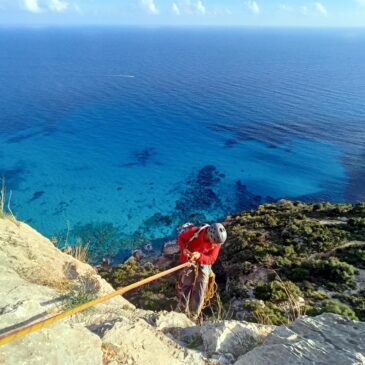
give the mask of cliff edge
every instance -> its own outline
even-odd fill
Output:
[[[155,312],[138,309],[122,297],[117,297],[91,309],[0,347],[0,363],[8,365],[37,364],[137,364],[237,364],[313,364],[317,363],[350,364],[365,364],[365,323],[348,320],[333,314],[325,314],[312,318],[302,316],[291,325],[279,327],[249,323],[244,321],[226,321],[206,322],[198,327],[184,315],[172,312]],[[98,275],[92,267],[60,251],[47,239],[26,224],[6,219],[0,219],[0,334],[4,333],[45,318],[86,301],[113,291],[112,287]]]

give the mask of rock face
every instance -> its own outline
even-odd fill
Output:
[[[223,355],[228,358],[235,359],[251,350],[262,343],[267,335],[273,331],[275,327],[244,322],[234,321],[219,321],[217,322],[210,322],[203,324],[200,331],[202,336],[205,350],[209,355]]]
[[[198,326],[189,320],[184,314],[171,312],[154,312],[137,309],[122,297],[118,297],[0,347],[0,363],[6,365],[56,365],[72,364],[109,365],[128,364],[134,365],[187,364],[197,365],[220,364],[252,365],[261,364],[365,364],[365,323],[353,322],[334,315],[324,315],[314,318],[303,317],[288,327],[265,326],[241,321],[226,321],[206,322]],[[112,292],[113,288],[96,274],[93,268],[59,251],[50,241],[25,224],[0,218],[0,334],[48,317],[65,309],[71,294],[77,292],[90,293],[99,296]]]
[[[0,347],[0,363],[6,365],[41,365],[88,364],[92,365],[111,364],[132,364],[136,365],[155,364],[206,364],[208,360],[203,353],[184,348],[168,334],[164,334],[164,328],[194,325],[185,315],[169,313],[161,314],[138,310],[122,297],[116,297],[89,310],[78,314],[6,345]],[[92,267],[79,261],[55,248],[51,242],[27,225],[0,218],[0,335],[4,333],[46,318],[63,310],[70,292],[82,290],[101,296],[113,291],[112,287],[100,277]]]
[[[248,364],[263,365],[289,364],[293,365],[320,364],[353,365],[365,364],[365,322],[355,322],[334,314],[324,314],[317,317],[302,317],[289,326],[280,326],[269,335],[265,340],[262,346],[256,348],[239,358],[235,365],[244,365]]]

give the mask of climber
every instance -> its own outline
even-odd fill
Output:
[[[196,320],[200,314],[203,306],[205,292],[208,284],[211,271],[211,266],[216,262],[221,246],[225,241],[227,237],[226,231],[223,225],[219,223],[215,223],[211,225],[204,225],[199,228],[194,226],[188,227],[186,231],[180,234],[178,238],[178,242],[180,250],[180,263],[191,261],[192,265],[181,271],[179,278],[178,288],[179,302],[177,307],[177,311],[187,313],[192,320]]]

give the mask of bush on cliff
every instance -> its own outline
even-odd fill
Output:
[[[177,279],[176,276],[170,276],[156,282],[146,285],[140,289],[134,290],[124,295],[125,298],[138,307],[150,310],[172,310],[176,305],[176,292],[175,288]],[[142,266],[135,261],[131,261],[114,268],[100,270],[100,275],[105,279],[116,289],[127,286],[148,277],[156,274],[160,271],[150,263],[146,263]]]
[[[353,310],[347,305],[337,301],[333,300],[325,300],[322,302],[316,307],[309,309],[307,312],[308,315],[315,316],[326,312],[333,313],[345,316],[346,317],[353,320],[358,320],[358,318]]]

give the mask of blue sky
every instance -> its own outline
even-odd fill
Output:
[[[46,25],[189,25],[252,26],[302,26],[325,27],[365,27],[365,0],[322,0],[318,1],[304,0],[0,0],[0,25],[11,26],[29,25],[33,26]]]

